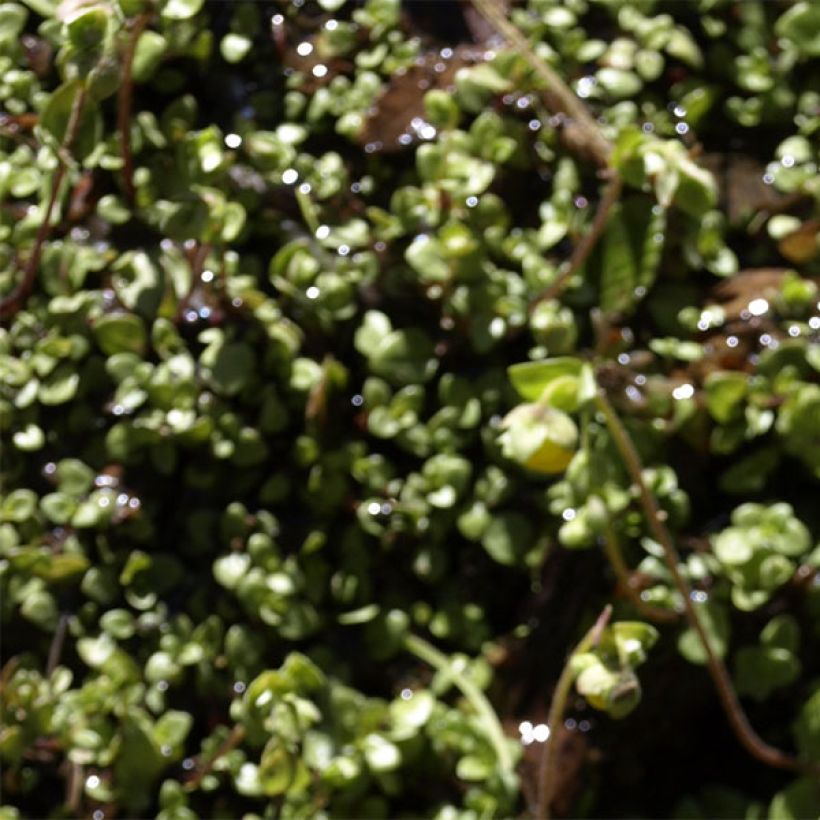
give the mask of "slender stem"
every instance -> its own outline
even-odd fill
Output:
[[[35,283],[44,245],[52,230],[51,220],[67,169],[67,159],[64,155],[69,151],[77,136],[87,91],[83,85],[75,96],[62,143],[57,151],[58,164],[53,176],[50,194],[41,223],[36,234],[33,248],[24,268],[22,280],[16,289],[0,301],[0,319],[7,319],[14,315],[31,292]]]
[[[244,726],[237,724],[233,728],[230,733],[211,757],[199,768],[196,771],[185,784],[185,791],[192,791],[196,789],[207,774],[209,774],[218,760],[235,748],[244,738],[246,733]]]
[[[631,583],[630,570],[623,557],[615,529],[608,523],[604,531],[603,545],[605,554],[616,576],[619,586],[632,604],[643,616],[655,622],[670,623],[678,620],[678,614],[674,611],[653,606],[647,603],[641,598],[640,594]]]
[[[422,638],[409,634],[404,641],[405,649],[434,668],[441,674],[451,680],[467,699],[478,714],[489,740],[495,751],[499,766],[506,773],[513,773],[514,765],[508,742],[496,713],[484,694],[473,682],[454,668],[451,659]]]
[[[656,500],[643,479],[640,457],[629,434],[603,391],[599,389],[596,394],[595,401],[604,418],[629,474],[638,491],[646,519],[654,538],[663,548],[665,561],[675,585],[683,600],[684,610],[688,622],[697,635],[705,654],[708,669],[729,722],[741,745],[755,758],[772,767],[795,771],[820,773],[820,767],[800,760],[766,743],[754,730],[741,706],[730,676],[724,664],[715,651],[692,602],[690,586],[679,570],[680,558],[670,534],[663,522]]]
[[[47,661],[46,672],[46,676],[50,678],[59,663],[62,653],[66,634],[70,618],[67,613],[61,613],[49,651]]]
[[[556,686],[548,715],[548,734],[544,744],[540,763],[538,781],[538,792],[535,815],[538,820],[548,820],[555,787],[557,753],[553,751],[562,723],[568,697],[575,678],[575,673],[572,667],[572,659],[576,655],[587,651],[598,643],[611,615],[612,607],[607,605],[593,625],[571,653],[565,664]]]
[[[613,176],[606,187],[600,200],[591,226],[575,247],[571,256],[554,282],[530,301],[528,308],[531,313],[539,303],[556,297],[562,292],[573,276],[587,260],[602,234],[606,226],[610,212],[619,199],[623,188],[623,183],[620,176]]]
[[[535,53],[530,43],[518,28],[507,19],[506,11],[501,8],[496,0],[471,0],[478,11],[515,50],[525,58],[533,70],[547,84],[543,94],[547,107],[555,113],[563,113],[570,117],[577,131],[574,140],[584,150],[602,167],[608,167],[612,146],[602,134],[595,120],[581,101],[552,68]]]
[[[125,194],[129,204],[133,204],[135,198],[133,158],[131,147],[130,132],[133,86],[132,69],[137,43],[149,20],[149,14],[142,14],[130,22],[131,32],[122,61],[122,78],[118,91],[117,125],[120,136],[123,165],[122,177]]]

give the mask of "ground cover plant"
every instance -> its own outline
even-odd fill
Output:
[[[192,0],[5,0],[0,6],[0,426],[2,436],[0,817],[486,818],[521,817],[820,817],[820,382],[819,7],[808,0],[520,0],[299,0],[263,3]]]

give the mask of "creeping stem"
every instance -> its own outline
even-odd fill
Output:
[[[17,288],[0,302],[0,319],[8,319],[18,311],[34,287],[44,246],[52,230],[51,220],[67,169],[67,164],[70,150],[77,137],[82,113],[86,98],[86,88],[82,85],[74,98],[63,140],[57,152],[57,167],[52,177],[50,195],[35,237],[34,245],[23,270],[23,277]]]
[[[130,34],[123,57],[122,72],[122,80],[119,87],[118,94],[117,126],[120,134],[121,150],[123,163],[122,176],[125,193],[128,202],[133,205],[135,194],[133,178],[134,174],[133,157],[131,148],[130,131],[133,88],[133,81],[132,72],[137,43],[149,20],[149,14],[143,14],[129,22],[131,29]]]
[[[544,744],[540,763],[538,781],[538,793],[535,814],[536,820],[548,820],[555,786],[556,765],[557,755],[554,750],[562,722],[568,696],[575,678],[575,673],[572,667],[572,660],[575,655],[588,651],[598,643],[611,615],[612,607],[607,605],[593,625],[568,657],[555,688],[548,716],[548,735]]]
[[[630,436],[603,390],[599,388],[596,393],[595,400],[632,481],[638,490],[645,516],[653,536],[663,549],[665,562],[672,576],[674,584],[682,598],[686,619],[697,635],[706,656],[707,666],[724,710],[735,734],[741,744],[753,757],[770,766],[782,769],[820,774],[820,768],[797,759],[770,745],[760,738],[750,723],[741,705],[726,667],[716,653],[695,609],[691,596],[691,589],[679,569],[680,558],[671,536],[662,520],[657,503],[643,478],[641,460]]]
[[[484,694],[470,679],[454,668],[451,659],[422,638],[414,635],[408,635],[403,642],[406,650],[434,668],[441,674],[451,680],[467,699],[478,715],[488,738],[495,751],[499,766],[505,773],[513,773],[514,765],[508,742],[496,713]]]
[[[557,297],[562,292],[573,276],[586,261],[597,243],[606,226],[611,209],[619,201],[623,186],[621,176],[614,175],[609,181],[600,200],[591,226],[575,247],[572,254],[555,280],[539,294],[530,301],[528,308],[531,313],[539,303]]]
[[[526,59],[535,73],[546,85],[543,94],[547,107],[555,113],[561,113],[569,117],[577,132],[575,140],[584,151],[593,157],[598,165],[603,168],[608,167],[612,146],[602,134],[596,122],[583,103],[552,68],[534,52],[530,43],[518,28],[508,20],[505,12],[499,6],[495,0],[472,0],[474,6],[480,13],[511,46]]]

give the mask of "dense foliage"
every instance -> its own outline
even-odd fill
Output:
[[[446,820],[552,812],[572,816],[818,817],[820,752],[820,441],[819,254],[820,7],[809,0],[559,0],[431,2],[327,0],[260,3],[174,0],[8,0],[0,4],[0,352],[2,672],[2,817],[435,817]]]

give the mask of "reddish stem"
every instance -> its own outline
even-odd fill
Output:
[[[135,195],[133,179],[134,171],[130,137],[130,131],[133,88],[133,79],[132,74],[134,57],[137,43],[149,20],[149,14],[144,14],[130,21],[131,32],[123,58],[122,71],[122,79],[118,92],[117,124],[120,135],[123,164],[123,185],[127,201],[133,206]]]

